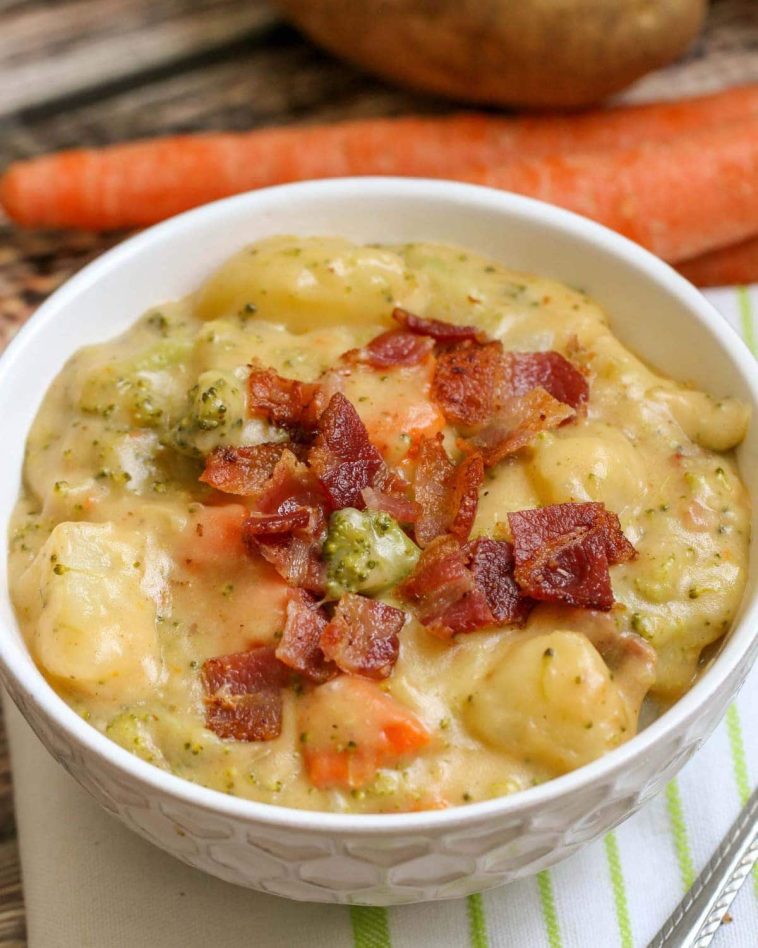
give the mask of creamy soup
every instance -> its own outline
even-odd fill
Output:
[[[745,405],[662,377],[626,349],[610,330],[606,313],[580,290],[514,271],[458,248],[438,245],[356,246],[342,239],[283,236],[243,249],[185,300],[157,304],[120,338],[78,351],[51,385],[28,438],[23,487],[10,532],[10,576],[15,607],[31,652],[49,682],[93,727],[157,767],[231,794],[286,806],[335,811],[393,812],[444,807],[515,792],[583,765],[626,741],[690,687],[735,616],[747,574],[749,504],[732,455],[749,423]]]

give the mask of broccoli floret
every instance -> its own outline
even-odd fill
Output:
[[[189,340],[179,339],[160,342],[132,358],[110,362],[95,369],[83,382],[79,402],[82,411],[109,419],[116,424],[146,428],[163,428],[170,423],[172,415],[181,403],[181,382],[177,376],[177,369],[186,362],[191,346]]]
[[[420,551],[391,516],[383,512],[345,508],[332,513],[323,552],[327,567],[327,595],[335,599],[347,592],[359,592],[370,595],[376,595],[388,589],[405,578],[417,563]]]
[[[210,370],[200,374],[196,385],[188,392],[189,410],[170,433],[170,443],[181,452],[195,456],[205,455],[222,443],[237,443],[244,425],[245,401],[243,386],[232,371]]]

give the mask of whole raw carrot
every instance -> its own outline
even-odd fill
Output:
[[[11,165],[0,183],[0,201],[12,218],[26,226],[73,226],[101,230],[146,225],[199,204],[234,193],[292,180],[366,174],[388,174],[454,177],[467,168],[501,165],[519,159],[563,152],[630,147],[642,141],[666,139],[758,114],[758,84],[684,101],[593,111],[571,115],[512,118],[478,113],[433,117],[374,118],[325,126],[266,128],[242,134],[189,135],[113,146],[104,149],[68,151]]]
[[[758,282],[758,236],[740,243],[719,249],[679,264],[676,268],[694,284],[701,287],[750,284]]]
[[[456,178],[532,196],[588,216],[627,236],[671,262],[679,262],[758,234],[758,119],[753,119],[713,128],[694,136],[684,136],[662,143],[647,143],[634,148],[585,154],[549,156],[476,171]]]

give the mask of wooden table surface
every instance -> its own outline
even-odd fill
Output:
[[[11,160],[67,146],[94,145],[163,133],[210,129],[246,129],[260,125],[448,109],[441,101],[394,89],[318,52],[282,21],[264,0],[0,0],[0,170]],[[22,233],[4,222],[0,213],[0,350],[42,299],[82,265],[124,236],[67,232]],[[705,33],[686,62],[642,80],[626,98],[637,100],[700,92],[738,82],[758,81],[758,17],[754,0],[716,0]],[[25,946],[24,909],[13,814],[10,765],[0,717],[0,948]]]

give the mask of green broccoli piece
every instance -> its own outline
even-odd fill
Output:
[[[401,581],[412,571],[421,551],[389,514],[378,511],[360,511],[354,508],[344,508],[331,515],[323,552],[327,567],[327,596],[337,599],[346,592],[358,592],[370,595],[382,593]]]
[[[180,420],[169,435],[169,443],[181,452],[193,456],[203,456],[222,443],[234,443],[238,441],[244,425],[245,411],[245,398],[243,385],[231,371],[210,370],[200,374],[196,385],[188,392],[189,410]]]
[[[191,350],[189,340],[164,340],[129,359],[112,361],[94,370],[82,384],[79,406],[83,412],[100,416],[117,424],[147,428],[161,428],[170,423],[170,417],[180,403],[181,384],[177,378],[177,369],[185,363]]]

